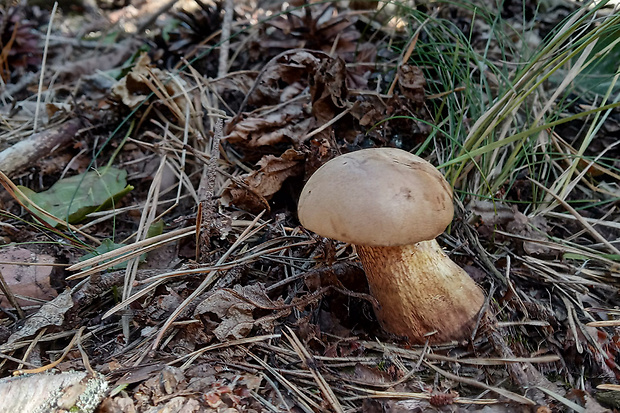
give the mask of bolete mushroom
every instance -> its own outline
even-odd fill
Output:
[[[371,294],[375,297],[379,305],[375,312],[384,329],[396,335],[405,336],[413,343],[424,343],[428,337],[432,343],[464,338],[471,332],[484,299],[484,293],[462,268],[448,258],[435,239],[453,219],[452,189],[440,172],[424,159],[402,150],[390,148],[374,148],[361,150],[336,157],[319,168],[310,178],[303,189],[298,206],[299,219],[303,226],[322,236],[354,244],[367,276]]]

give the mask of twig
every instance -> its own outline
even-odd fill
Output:
[[[313,358],[306,348],[303,345],[291,328],[287,326],[288,334],[284,333],[284,334],[300,358],[303,366],[309,370],[321,391],[334,411],[338,413],[342,413],[343,409],[333,391],[327,382],[320,373]]]
[[[47,56],[48,52],[49,44],[49,38],[53,26],[53,22],[56,11],[57,10],[58,2],[54,2],[53,8],[49,19],[48,26],[44,48],[41,66],[36,105],[33,124],[33,132],[36,133],[38,128],[38,121],[41,103],[41,99],[45,73]]]
[[[563,199],[540,183],[533,179],[528,178],[530,181],[540,188],[545,191],[550,195],[558,202],[569,212],[573,215],[580,224],[597,240],[602,243],[614,254],[620,255],[620,251],[614,246],[606,239],[591,225],[573,208]]]
[[[2,273],[0,271],[0,289],[7,299],[11,305],[15,308],[20,319],[25,319],[25,314],[21,307],[17,301],[10,288],[6,282]]]
[[[79,133],[82,123],[80,119],[72,119],[56,127],[33,134],[27,138],[22,140],[8,148],[0,152],[0,169],[7,175],[11,175],[23,168],[30,166],[37,161],[49,155],[59,148],[72,141]]]
[[[217,119],[215,126],[215,133],[211,143],[211,153],[210,158],[203,169],[203,173],[198,191],[201,207],[201,217],[196,219],[202,224],[197,229],[200,235],[199,239],[200,243],[200,254],[196,256],[196,261],[201,262],[207,256],[210,243],[209,239],[215,228],[215,220],[217,212],[217,204],[215,194],[215,186],[216,176],[220,151],[220,142],[223,136],[223,123],[221,119]],[[205,224],[209,226],[206,229]]]
[[[144,32],[148,28],[152,26],[159,16],[165,13],[169,10],[176,4],[178,0],[170,0],[150,15],[145,18],[138,26],[137,32],[140,33]]]
[[[491,386],[473,379],[459,376],[448,372],[428,362],[425,362],[426,365],[448,379],[463,383],[494,392],[516,402],[528,405],[536,405],[535,401],[507,390],[500,388]]]
[[[230,36],[232,23],[234,12],[234,4],[233,0],[225,0],[224,5],[224,16],[222,24],[221,37],[221,42],[219,58],[218,77],[222,77],[226,75],[228,71],[228,60],[230,45]]]
[[[53,368],[60,364],[68,354],[75,344],[81,335],[83,329],[80,329],[74,336],[70,342],[65,349],[63,353],[60,358],[53,362],[49,364],[35,369],[19,370],[12,373],[16,376],[19,375],[28,374],[32,374],[44,372]]]

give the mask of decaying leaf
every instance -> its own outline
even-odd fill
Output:
[[[269,114],[263,117],[253,116],[249,116],[236,123],[225,139],[232,143],[238,144],[245,147],[254,148],[265,146],[272,146],[284,142],[298,145],[304,141],[302,139],[310,130],[314,121],[305,112],[305,107],[303,102],[296,101],[283,106],[277,111]]]
[[[301,92],[308,83],[309,78],[315,74],[317,68],[323,59],[328,58],[324,53],[316,52],[312,52],[303,50],[292,53],[283,55],[275,62],[267,68],[259,80],[261,80],[251,98],[250,103],[257,105],[262,104],[284,103],[282,95],[282,84],[291,85],[299,84],[304,86],[297,89]]]
[[[547,241],[547,236],[545,235],[548,230],[547,223],[544,217],[538,216],[531,218],[517,211],[514,214],[514,218],[506,227],[507,231],[530,239],[533,241],[523,241],[523,248],[526,253],[530,255],[535,254],[546,254],[553,253],[553,250],[540,243],[536,243],[535,241]]]
[[[288,149],[279,157],[271,155],[266,155],[256,164],[261,168],[253,172],[242,178],[244,185],[242,186],[235,184],[226,189],[222,197],[222,203],[225,205],[233,204],[243,209],[250,211],[259,211],[265,208],[263,199],[268,200],[278,191],[281,189],[283,183],[287,178],[303,174],[303,164],[304,154],[293,149]]]
[[[46,373],[20,376],[7,378],[0,380],[0,413],[29,412],[33,413],[64,412],[89,413],[94,411],[101,401],[109,385],[100,373],[93,377],[84,371],[80,372],[73,371],[58,374]]]
[[[477,199],[472,201],[467,207],[467,210],[472,213],[469,220],[471,224],[475,223],[490,227],[497,225],[504,225],[514,219],[514,210],[502,202],[493,202],[481,199]]]
[[[254,319],[252,313],[254,306],[234,296],[228,290],[222,289],[215,292],[198,306],[195,311],[195,315],[210,313],[214,314],[221,320],[218,326],[213,332],[219,341],[225,341],[229,339],[239,339],[247,336],[252,328],[254,323]]]
[[[194,312],[194,316],[203,315],[205,316],[214,315],[220,320],[218,325],[213,332],[219,341],[224,341],[231,339],[239,339],[247,336],[257,321],[264,325],[264,320],[254,320],[253,312],[258,306],[266,308],[273,308],[274,304],[266,294],[261,283],[248,286],[242,287],[238,285],[235,286],[234,290],[224,289],[217,290],[210,296],[198,305]]]
[[[347,106],[347,101],[346,101],[348,89],[346,85],[346,69],[345,62],[339,58],[333,59],[329,58],[323,60],[317,69],[310,89],[312,97],[312,108],[313,114],[320,124],[328,123],[341,109]]]
[[[419,106],[423,105],[425,100],[424,89],[425,91],[426,81],[422,71],[419,67],[406,64],[404,64],[399,67],[398,72],[399,76],[398,80],[398,84],[402,94],[407,98]]]
[[[43,264],[47,263],[54,264],[55,258],[46,254],[38,254],[28,249],[15,247],[4,249],[0,254],[0,270],[6,283],[12,294],[47,301],[52,299],[57,296],[57,292],[51,286],[50,277],[54,268],[53,266],[37,265],[26,265],[30,263]],[[0,307],[5,307],[9,306],[8,302],[0,291]],[[19,305],[32,305],[31,300],[17,298]],[[27,264],[25,265],[19,265],[9,264],[12,262],[17,262]]]
[[[171,75],[157,68],[151,67],[150,57],[145,53],[140,56],[135,65],[129,73],[118,81],[112,88],[113,95],[120,100],[131,109],[135,109],[139,105],[143,103],[147,98],[161,86],[165,87],[165,91],[169,97],[174,97],[178,100],[184,100],[182,91],[177,82],[185,83],[181,78],[171,82]],[[184,103],[180,103],[179,107],[185,107]]]
[[[321,5],[317,3],[313,7],[295,8],[266,23],[277,29],[271,32],[270,37],[261,42],[261,47],[271,54],[275,51],[287,50],[297,48],[304,48],[331,52],[335,45],[335,53],[342,56],[352,56],[357,47],[360,34],[355,27],[356,18],[352,15],[341,14],[331,3]]]
[[[53,300],[45,304],[32,316],[27,318],[22,328],[12,334],[7,341],[7,345],[23,338],[29,337],[37,333],[41,328],[49,326],[59,326],[63,324],[66,312],[73,307],[74,304],[69,290],[66,290]]]

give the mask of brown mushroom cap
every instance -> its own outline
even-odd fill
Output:
[[[322,236],[359,245],[376,246],[389,246],[406,245],[433,239],[443,232],[453,217],[452,191],[447,181],[435,167],[423,159],[403,150],[391,148],[376,148],[360,150],[340,156],[329,161],[316,171],[307,182],[299,199],[298,214],[302,225]]]

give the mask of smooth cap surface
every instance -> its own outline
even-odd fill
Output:
[[[359,245],[380,246],[406,245],[435,238],[444,231],[453,218],[452,189],[441,173],[432,165],[423,159],[403,150],[391,148],[375,148],[361,150],[343,155],[329,161],[316,171],[307,182],[299,200],[298,213],[300,221],[304,227],[326,237]]]

